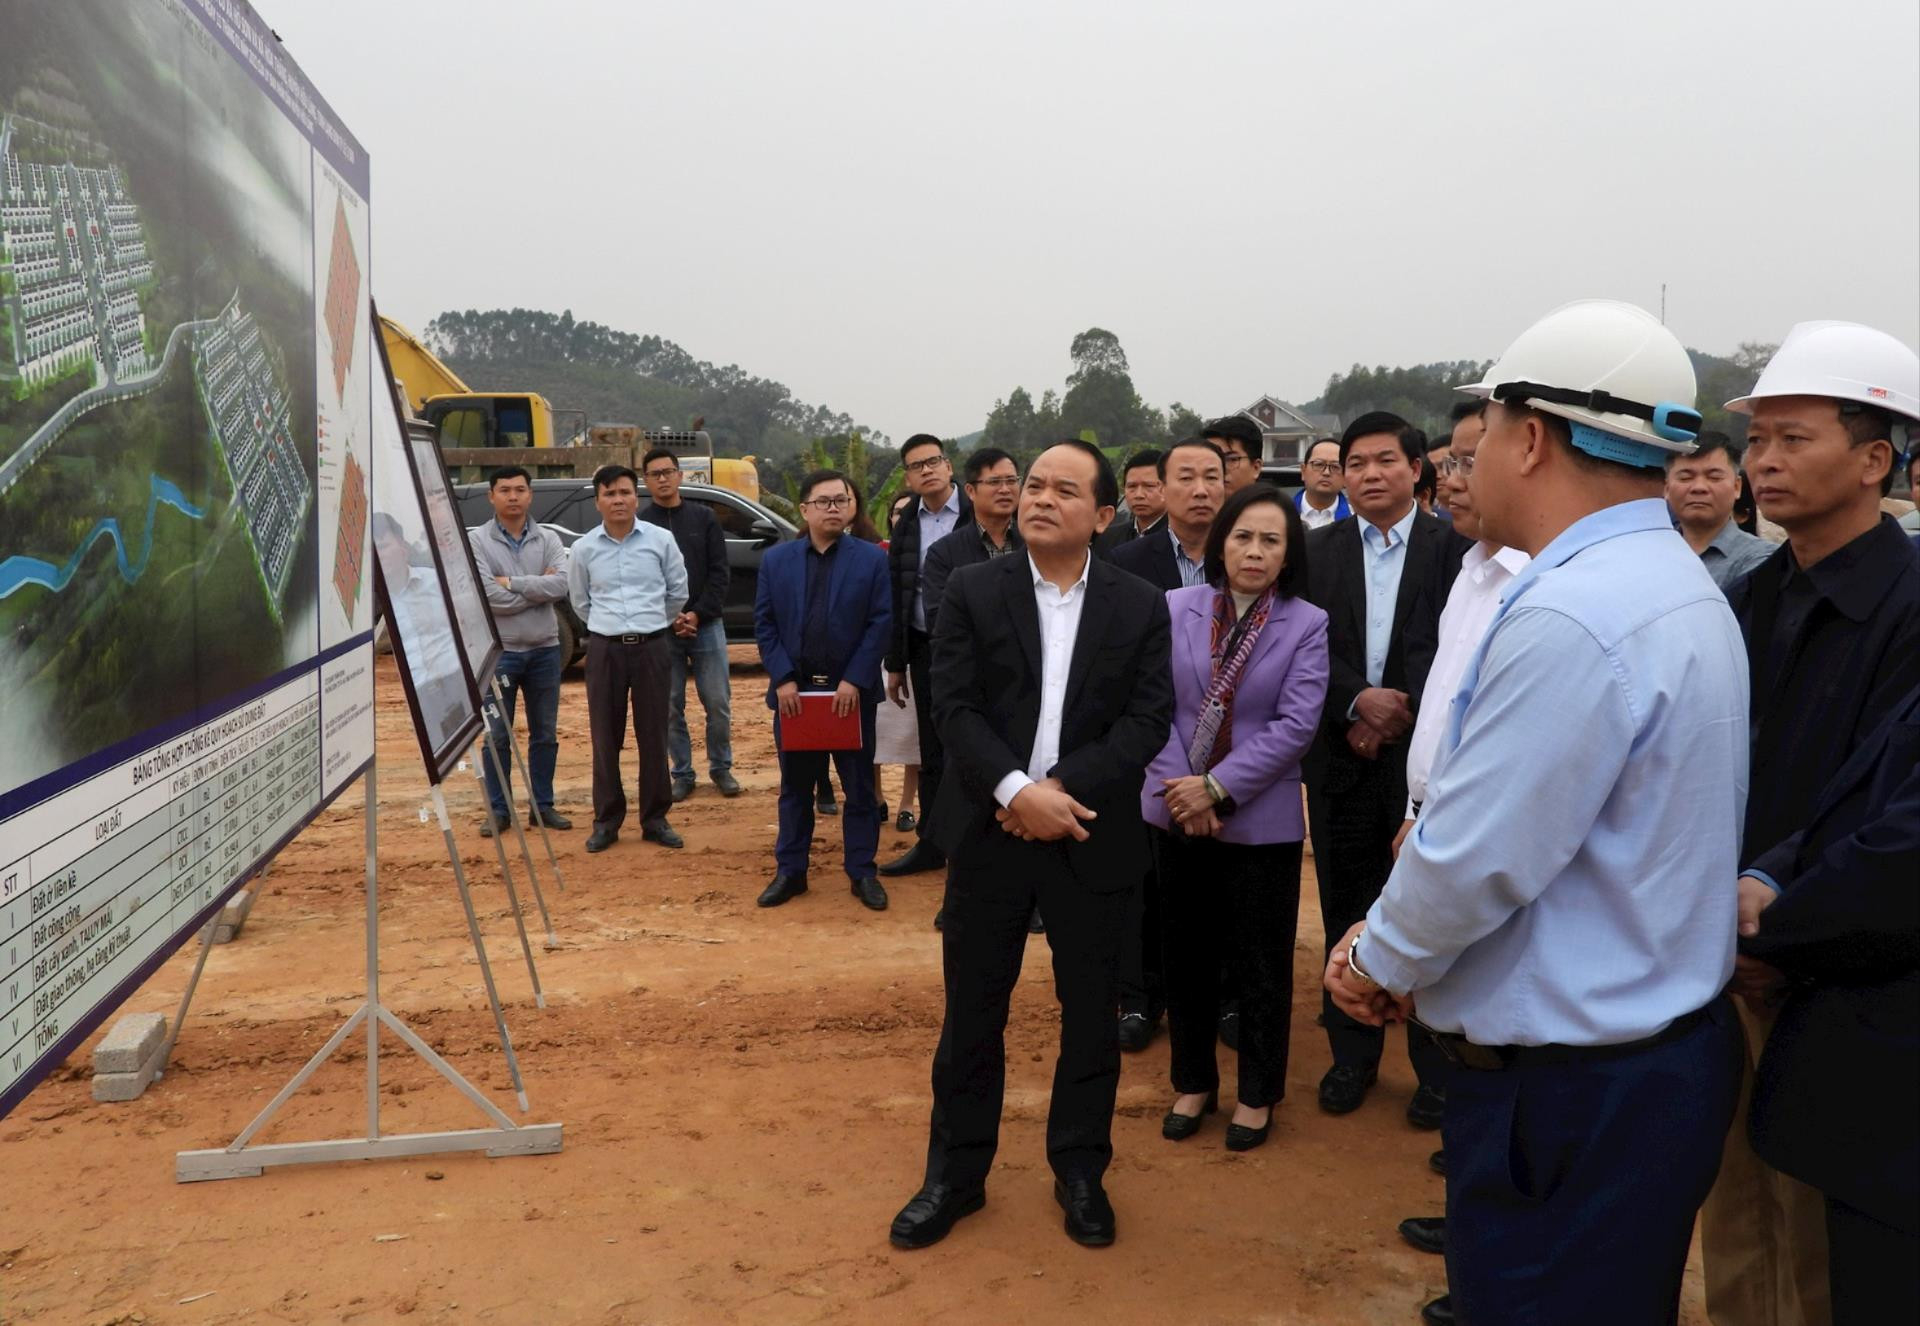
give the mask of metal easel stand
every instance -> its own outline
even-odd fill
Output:
[[[532,783],[528,764],[516,741],[510,724],[506,723],[506,706],[497,675],[488,678],[493,701],[506,733],[506,740],[521,776],[523,789],[531,796]],[[535,815],[557,889],[564,893],[564,883],[544,818],[540,817],[536,806]],[[515,821],[521,849],[536,896],[544,917],[546,908],[534,870],[528,839],[516,815]],[[548,924],[550,947],[552,943],[552,926]]]
[[[527,932],[522,907],[501,839],[501,831],[496,825],[492,838],[531,982],[537,1007],[544,1008],[545,1002]],[[486,781],[477,761],[472,768],[480,791],[483,809],[490,817]],[[541,911],[547,922],[549,948],[555,947],[550,917],[546,919],[544,905]],[[491,747],[484,729],[478,742],[492,755]],[[493,762],[497,775],[498,759]]]
[[[370,762],[365,777],[367,998],[226,1149],[178,1152],[176,1156],[176,1181],[188,1182],[257,1176],[269,1167],[477,1151],[493,1156],[553,1154],[562,1149],[563,1124],[517,1125],[380,1002],[379,981],[376,833],[377,795],[375,768]],[[366,1126],[365,1137],[248,1147],[251,1140],[350,1035],[363,1025],[366,1033]],[[382,1135],[379,1118],[379,1029],[383,1024],[478,1108],[496,1126],[471,1130]],[[521,1111],[529,1106],[487,961],[440,789],[435,785],[434,799]]]

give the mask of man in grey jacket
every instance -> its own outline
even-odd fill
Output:
[[[519,693],[524,690],[527,701],[527,758],[532,807],[549,828],[571,829],[571,821],[554,809],[553,777],[557,758],[557,713],[563,665],[554,603],[568,595],[567,552],[557,534],[529,518],[532,490],[529,472],[517,466],[494,470],[489,477],[489,497],[496,518],[468,533],[503,649],[494,672],[502,693],[505,721],[491,723],[489,734],[501,770],[511,777],[512,761],[506,744]],[[486,837],[510,825],[511,790],[496,777],[493,761],[484,768],[491,812],[481,831]]]

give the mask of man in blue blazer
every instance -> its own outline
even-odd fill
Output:
[[[806,475],[799,488],[807,538],[778,544],[766,552],[759,569],[754,630],[769,679],[767,702],[776,712],[775,735],[781,770],[775,876],[757,900],[761,907],[777,906],[805,892],[814,820],[814,791],[824,774],[829,751],[785,751],[781,722],[801,713],[800,692],[832,691],[835,715],[859,712],[861,746],[831,753],[845,794],[843,825],[845,866],[855,898],[874,911],[886,909],[888,898],[874,871],[879,824],[873,776],[875,708],[882,692],[881,668],[892,623],[887,556],[878,546],[845,534],[856,514],[852,486],[841,472],[823,469]]]

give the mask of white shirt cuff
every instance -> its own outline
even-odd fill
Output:
[[[1034,781],[1025,771],[1016,769],[1007,774],[996,784],[993,794],[996,801],[1003,807],[1009,807],[1015,796]]]

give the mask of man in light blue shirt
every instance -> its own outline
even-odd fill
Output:
[[[1334,949],[1326,984],[1341,1008],[1363,1021],[1418,1016],[1452,1060],[1444,1130],[1448,1169],[1448,1274],[1458,1318],[1476,1323],[1674,1321],[1694,1216],[1712,1181],[1735,1100],[1741,1039],[1723,992],[1732,971],[1738,840],[1747,779],[1747,682],[1742,638],[1722,593],[1673,527],[1661,494],[1665,455],[1686,451],[1699,427],[1692,367],[1679,341],[1639,308],[1594,300],[1563,307],[1524,334],[1472,392],[1492,397],[1470,489],[1487,537],[1531,554],[1461,678],[1423,810],[1378,901]]]
[[[579,538],[570,550],[569,593],[574,610],[587,627],[587,693],[593,753],[594,828],[585,846],[590,853],[606,850],[616,840],[627,809],[621,764],[631,708],[638,748],[640,818],[644,839],[677,849],[684,842],[665,818],[672,798],[666,745],[671,663],[667,631],[688,600],[688,579],[684,559],[672,534],[662,527],[637,520],[638,486],[633,469],[609,464],[594,475],[595,501],[604,523]]]

